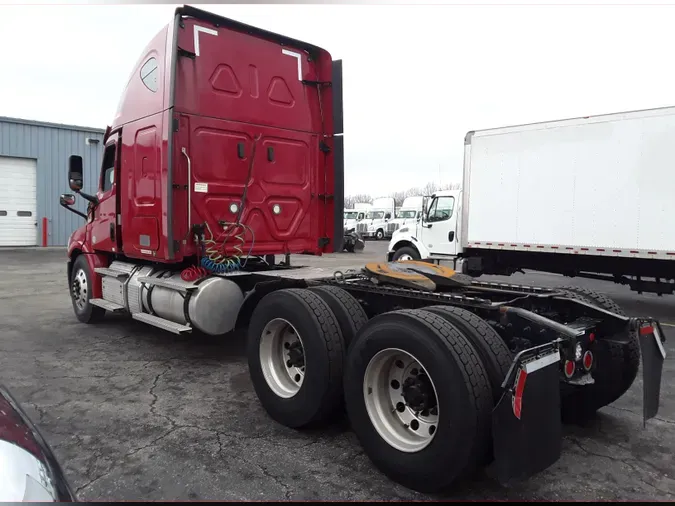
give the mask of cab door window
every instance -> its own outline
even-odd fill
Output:
[[[101,174],[100,188],[102,193],[108,193],[112,188],[115,181],[115,168],[116,148],[116,144],[114,143],[107,146],[104,152]]]
[[[442,196],[435,199],[429,209],[427,217],[427,222],[438,222],[450,219],[453,213],[455,199],[451,196]]]

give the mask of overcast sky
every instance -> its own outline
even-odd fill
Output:
[[[464,135],[469,130],[630,110],[675,105],[675,67],[672,56],[675,45],[675,7],[513,6],[209,5],[202,8],[321,46],[343,61],[345,92],[346,193],[385,193],[435,180],[443,183],[460,182]],[[102,128],[111,122],[124,84],[145,45],[171,18],[175,5],[133,5],[11,6],[0,6],[0,115]]]

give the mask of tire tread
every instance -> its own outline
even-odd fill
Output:
[[[445,345],[454,353],[461,364],[462,373],[467,379],[466,383],[475,409],[477,430],[470,454],[470,460],[463,474],[467,475],[474,471],[482,460],[489,447],[490,442],[491,412],[493,405],[491,387],[485,367],[470,341],[460,332],[443,318],[424,309],[406,309],[397,312],[410,314],[434,329],[437,336],[442,338]]]

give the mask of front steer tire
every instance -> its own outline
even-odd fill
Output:
[[[93,324],[102,321],[105,315],[105,309],[91,304],[93,281],[94,273],[91,272],[89,265],[84,254],[80,254],[76,259],[73,265],[69,286],[69,291],[74,312],[77,319],[81,322],[88,324]]]
[[[247,342],[247,352],[250,376],[258,398],[270,417],[284,426],[297,429],[319,425],[329,420],[342,406],[342,381],[345,347],[341,331],[335,316],[326,302],[318,295],[306,289],[283,289],[268,294],[259,302],[250,319]],[[293,327],[289,335],[299,336],[304,354],[304,376],[298,390],[291,395],[280,396],[271,386],[264,371],[261,349],[262,341],[274,335],[270,329],[275,325],[283,325],[285,321]],[[286,362],[278,355],[276,362],[281,369]],[[285,377],[286,385],[292,377]]]
[[[599,409],[614,402],[624,395],[632,385],[638,374],[640,362],[640,344],[637,336],[633,335],[627,343],[614,342],[600,339],[596,342],[594,370],[592,374],[596,383],[585,386],[570,386],[563,391],[561,402],[563,420],[570,422],[584,422],[593,416]],[[614,301],[606,295],[585,288],[570,286],[565,286],[560,289],[568,294],[573,298],[577,298],[622,316],[626,316],[625,311]]]
[[[417,250],[417,249],[411,246],[405,246],[396,250],[392,258],[392,261],[399,261],[403,257],[407,257],[409,256],[411,260],[415,260],[417,261],[421,260],[421,256]]]
[[[347,356],[344,379],[346,409],[353,429],[366,454],[378,469],[394,481],[419,492],[434,493],[447,489],[459,478],[472,474],[482,460],[490,440],[492,398],[490,386],[484,366],[469,341],[443,318],[424,310],[399,310],[376,316],[363,326],[353,341]],[[377,385],[384,389],[390,386],[386,377],[382,376],[382,382],[365,385],[371,360],[387,350],[401,350],[414,356],[431,379],[438,398],[438,425],[429,444],[418,451],[404,451],[389,444],[374,425],[368,410],[366,397],[372,395]],[[369,400],[371,412],[389,413],[392,409],[372,410],[373,401]]]

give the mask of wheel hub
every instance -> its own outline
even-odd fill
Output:
[[[294,343],[288,345],[287,349],[288,357],[288,366],[291,367],[301,368],[305,366],[304,359],[304,351],[299,341],[295,341]]]
[[[409,377],[403,382],[402,393],[405,402],[414,412],[427,411],[436,406],[436,400],[433,387],[427,375],[420,373]]]
[[[413,453],[422,450],[434,439],[439,421],[439,410],[436,390],[432,379],[417,359],[408,352],[395,348],[385,348],[371,358],[364,375],[363,390],[366,409],[373,426],[382,438],[390,445],[400,451]]]
[[[85,305],[87,304],[87,300],[88,288],[86,275],[84,271],[81,269],[77,271],[77,272],[73,278],[72,285],[72,295],[75,302],[77,306],[80,310],[84,309]]]
[[[297,394],[304,381],[305,366],[304,351],[302,340],[297,331],[290,322],[281,318],[276,318],[267,323],[263,330],[260,342],[259,356],[263,374],[268,385],[275,394],[283,398],[290,398]]]

